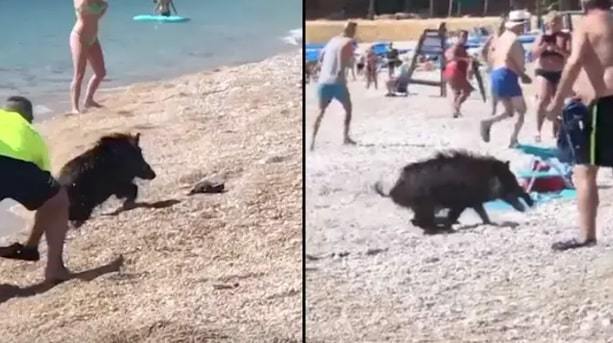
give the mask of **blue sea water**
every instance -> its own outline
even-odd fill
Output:
[[[108,77],[101,87],[115,87],[139,81],[157,80],[214,67],[256,61],[292,49],[301,44],[302,8],[302,0],[174,0],[178,13],[191,19],[185,23],[169,23],[137,22],[132,20],[133,16],[141,14],[152,14],[153,4],[152,0],[109,0],[109,9],[101,22],[99,37],[105,56]],[[44,103],[57,111],[49,101],[56,99],[56,106],[63,102],[67,105],[69,87],[73,70],[69,46],[69,35],[76,19],[72,0],[0,0],[0,43],[0,99],[15,94],[29,96],[38,104]]]

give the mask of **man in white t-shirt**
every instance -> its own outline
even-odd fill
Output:
[[[315,120],[310,150],[314,150],[315,140],[318,131],[325,111],[333,99],[338,100],[342,105],[345,111],[344,134],[344,144],[356,144],[349,136],[349,128],[351,120],[352,106],[349,92],[347,87],[346,74],[346,68],[351,67],[351,62],[354,56],[354,38],[358,24],[354,22],[348,22],[345,27],[342,34],[331,39],[322,50],[320,57],[320,67],[318,93],[320,113]]]

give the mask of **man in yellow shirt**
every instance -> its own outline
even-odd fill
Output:
[[[70,273],[64,265],[62,256],[65,238],[68,227],[68,216],[69,200],[66,192],[50,173],[50,166],[47,147],[43,139],[31,124],[33,117],[32,105],[29,100],[23,97],[14,96],[9,98],[5,109],[0,109],[0,201],[7,198],[15,200],[31,211],[36,211],[34,224],[30,236],[25,244],[16,243],[7,247],[0,247],[0,257],[31,261],[39,261],[38,243],[45,232],[48,246],[48,259],[45,271],[45,280],[51,282],[59,282],[70,278]]]

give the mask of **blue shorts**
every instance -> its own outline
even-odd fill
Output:
[[[334,99],[336,99],[344,105],[350,103],[350,97],[348,89],[346,85],[341,83],[334,83],[330,84],[318,84],[318,94],[320,106],[323,107],[327,105]]]
[[[519,78],[517,74],[511,70],[503,67],[491,71],[490,76],[492,95],[499,98],[510,98],[515,97],[522,96],[522,90],[519,84]]]

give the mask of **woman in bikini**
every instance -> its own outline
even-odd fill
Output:
[[[94,107],[100,107],[102,106],[93,100],[94,94],[106,74],[104,59],[102,49],[99,41],[97,37],[98,33],[98,24],[100,19],[106,11],[108,6],[107,2],[103,0],[74,0],[74,5],[76,13],[76,22],[70,35],[70,44],[74,70],[73,79],[71,85],[71,99],[72,113],[81,113],[79,103],[82,82],[84,77],[86,67],[88,60],[93,70],[93,75],[88,84],[84,104],[85,108]]]
[[[535,136],[535,142],[541,142],[541,132],[546,114],[546,109],[555,93],[565,63],[570,54],[570,34],[562,32],[562,17],[555,12],[551,12],[548,16],[545,23],[546,29],[545,33],[538,37],[534,44],[533,55],[536,60],[536,65],[535,72],[538,90],[537,93],[537,132]],[[557,124],[553,125],[553,134],[555,138],[559,129]]]

